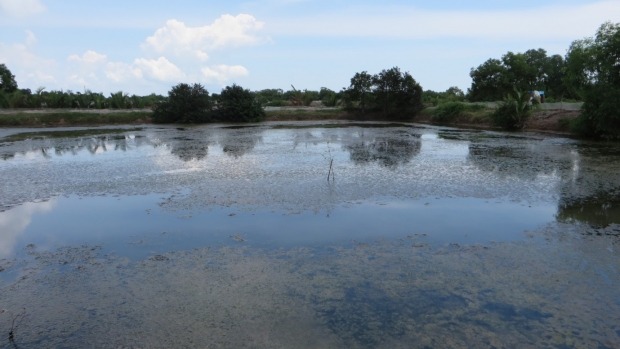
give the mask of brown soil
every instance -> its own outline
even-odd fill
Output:
[[[550,132],[556,132],[569,133],[569,128],[568,121],[575,119],[580,115],[580,111],[562,110],[550,110],[534,113],[528,120],[524,128],[526,130]]]

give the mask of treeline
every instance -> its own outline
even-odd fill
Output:
[[[88,89],[83,92],[74,92],[70,90],[64,91],[45,91],[45,88],[39,88],[34,92],[29,89],[19,89],[14,76],[4,64],[0,64],[0,108],[68,108],[91,109],[134,109],[151,108],[165,99],[162,95],[152,94],[145,96],[130,95],[121,91],[106,96],[102,93],[93,92]]]
[[[181,83],[172,88],[166,99],[154,106],[153,111],[153,121],[159,123],[196,123],[219,122],[255,122],[263,120],[265,116],[265,112],[260,102],[252,92],[235,84],[225,87],[220,94],[211,95],[201,84],[190,84]]]
[[[154,106],[153,121],[163,123],[246,122],[254,122],[262,120],[265,116],[263,104],[272,105],[306,106],[317,100],[332,106],[341,105],[351,112],[358,111],[362,113],[373,112],[389,118],[411,118],[423,109],[422,96],[422,88],[409,73],[401,72],[397,66],[372,76],[366,72],[356,73],[349,86],[338,93],[324,88],[319,91],[300,91],[294,88],[286,94],[280,90],[266,90],[252,92],[237,85],[225,87],[220,94],[211,95],[201,84],[178,84],[168,93],[168,97]]]
[[[620,23],[606,22],[598,29],[594,37],[573,41],[564,57],[559,55],[548,56],[544,49],[534,49],[521,53],[508,52],[500,58],[492,58],[470,71],[472,84],[466,93],[454,86],[443,92],[424,91],[411,75],[396,67],[371,75],[365,71],[355,74],[350,80],[350,85],[337,92],[324,87],[317,91],[299,90],[292,86],[292,90],[270,89],[252,92],[235,85],[227,87],[219,94],[210,95],[201,85],[180,84],[174,87],[167,97],[153,94],[141,97],[120,92],[106,96],[101,93],[62,91],[46,91],[41,88],[34,92],[27,89],[19,89],[14,77],[4,64],[0,64],[0,108],[154,108],[155,119],[162,122],[256,121],[262,118],[262,106],[306,106],[316,103],[326,106],[342,106],[348,111],[394,118],[411,118],[427,106],[438,106],[444,120],[451,119],[465,108],[461,102],[503,101],[490,118],[496,125],[506,128],[520,128],[532,110],[530,91],[545,91],[546,102],[561,100],[580,100],[584,102],[581,116],[571,124],[571,130],[582,135],[610,139],[620,139]]]

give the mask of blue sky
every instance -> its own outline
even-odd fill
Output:
[[[297,88],[319,90],[322,86],[337,90],[347,86],[354,73],[366,70],[371,74],[395,66],[409,72],[426,89],[441,91],[456,85],[465,91],[470,85],[469,71],[489,58],[499,58],[508,51],[521,52],[533,48],[544,48],[551,54],[564,54],[573,40],[592,35],[604,21],[620,22],[620,1],[587,1],[583,0],[543,1],[522,0],[518,2],[437,0],[432,2],[392,0],[380,2],[340,0],[269,0],[221,2],[190,0],[136,2],[112,0],[93,2],[62,0],[0,0],[0,63],[5,63],[14,74],[20,87],[82,91],[84,88],[106,93],[122,90],[131,94],[165,93],[178,82],[203,83],[211,93],[233,83],[255,90],[270,88],[290,89],[291,84]]]

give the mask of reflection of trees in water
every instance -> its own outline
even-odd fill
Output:
[[[76,155],[83,151],[94,154],[111,150],[120,151],[127,151],[150,143],[147,139],[141,136],[129,135],[116,135],[112,136],[95,136],[71,138],[60,138],[56,139],[52,138],[38,139],[21,142],[17,145],[21,151],[12,151],[10,146],[1,153],[2,160],[7,160],[13,158],[19,154],[25,156],[29,154],[37,154],[47,158],[54,156],[62,156],[67,154]]]
[[[587,223],[594,226],[604,227],[613,223],[620,224],[620,197],[612,195],[608,193],[599,193],[598,195],[594,195],[584,198],[577,199],[561,198],[558,205],[558,211],[556,217],[558,221],[568,223],[574,223],[576,222]]]
[[[179,138],[175,138],[171,144],[171,154],[172,154],[178,157],[183,161],[200,160],[204,159],[208,155],[209,147],[212,142],[199,139]]]
[[[399,165],[407,163],[414,157],[419,154],[421,147],[420,135],[406,133],[389,135],[368,135],[364,132],[360,132],[358,139],[353,139],[343,145],[343,148],[350,153],[350,158],[354,163],[358,165],[372,162],[376,162],[385,167],[395,167]]]
[[[307,132],[295,132],[293,138],[293,149],[296,149],[299,144],[303,144],[307,147],[310,144],[317,146],[320,142],[320,141],[319,137],[314,136],[311,132],[305,131]]]
[[[491,139],[469,144],[469,161],[482,171],[494,173],[500,179],[515,177],[521,180],[534,181],[542,175],[553,175],[557,177],[558,208],[556,217],[558,221],[570,223],[580,222],[594,225],[605,226],[612,223],[620,223],[620,160],[617,155],[619,152],[609,149],[609,144],[591,144],[586,148],[582,145],[588,143],[566,144],[547,144],[540,141],[500,139]]]
[[[572,172],[575,155],[570,152],[570,150],[564,147],[557,147],[541,146],[535,143],[522,142],[516,141],[512,142],[502,140],[494,139],[488,142],[474,143],[470,143],[468,159],[470,163],[474,164],[478,169],[482,171],[495,173],[499,178],[514,177],[525,180],[534,180],[540,175],[548,175],[555,174],[562,178],[569,176]]]
[[[244,129],[242,130],[225,130],[220,134],[219,141],[224,153],[235,158],[240,157],[252,151],[258,142],[262,142],[261,130]]]

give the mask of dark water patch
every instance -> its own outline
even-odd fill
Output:
[[[465,308],[467,304],[464,298],[457,295],[449,294],[445,295],[439,292],[420,291],[416,290],[405,295],[401,294],[396,297],[388,295],[382,288],[376,287],[372,282],[368,282],[348,288],[342,301],[328,301],[317,305],[318,311],[325,319],[329,328],[346,342],[364,347],[375,347],[379,343],[384,342],[389,338],[393,340],[405,336],[407,330],[406,326],[410,320],[419,321],[425,317],[435,315],[442,312],[457,312]]]
[[[546,314],[536,310],[527,308],[523,309],[518,309],[514,306],[510,304],[502,303],[488,303],[483,306],[484,310],[498,314],[502,319],[504,321],[518,321],[522,320],[533,321],[542,321],[553,316],[552,314]]]
[[[585,223],[597,228],[604,228],[612,224],[620,224],[620,196],[617,189],[615,191],[602,193],[583,198],[561,200],[558,205],[558,210],[557,217],[558,221],[568,223]]]

